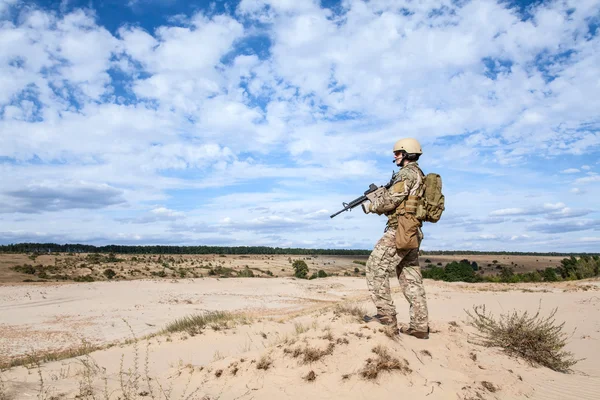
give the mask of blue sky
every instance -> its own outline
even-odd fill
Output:
[[[391,151],[396,139],[415,136],[423,145],[422,169],[442,174],[448,209],[438,224],[425,224],[423,250],[599,251],[600,222],[596,199],[600,196],[600,39],[598,35],[600,4],[597,0],[535,1],[323,1],[257,0],[202,2],[175,0],[84,0],[42,1],[0,0],[0,244],[26,241],[99,244],[250,245],[320,248],[372,248],[382,232],[386,219],[355,210],[332,219],[328,216],[365,191],[370,183],[385,184],[393,171]]]

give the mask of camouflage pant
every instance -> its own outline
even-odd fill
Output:
[[[377,309],[377,314],[396,316],[396,310],[391,295],[389,281],[390,274],[395,272],[404,295],[410,306],[410,328],[419,331],[428,331],[428,312],[425,292],[418,260],[418,249],[397,251],[395,243],[395,229],[388,229],[376,244],[366,264],[366,278],[371,297]]]

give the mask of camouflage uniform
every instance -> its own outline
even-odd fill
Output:
[[[388,216],[388,222],[383,236],[376,244],[366,264],[366,278],[371,297],[377,309],[377,313],[386,316],[391,316],[393,321],[396,322],[396,310],[390,293],[389,278],[390,274],[394,272],[398,278],[403,293],[410,305],[410,328],[416,331],[423,332],[428,332],[428,312],[425,292],[418,260],[419,248],[398,250],[396,246],[396,229],[398,225],[398,217],[405,213],[405,204],[408,196],[422,196],[423,182],[423,175],[416,162],[409,162],[393,177],[393,184],[384,195],[376,199],[370,206],[371,211]],[[417,234],[419,247],[423,236],[420,225]]]

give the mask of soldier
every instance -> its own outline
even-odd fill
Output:
[[[401,168],[392,178],[392,186],[388,189],[384,188],[378,196],[371,197],[362,206],[364,213],[385,214],[388,218],[384,234],[375,246],[366,264],[366,278],[371,297],[377,309],[377,315],[364,317],[366,322],[374,320],[386,325],[397,326],[396,311],[390,292],[389,275],[395,270],[403,293],[410,305],[410,324],[408,329],[400,329],[402,333],[421,339],[428,339],[429,334],[427,302],[418,258],[420,244],[423,238],[421,229],[422,223],[415,215],[419,199],[424,196],[424,174],[416,163],[423,151],[418,141],[409,137],[396,142],[393,149],[395,164]]]

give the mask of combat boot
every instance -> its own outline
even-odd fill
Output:
[[[428,327],[426,332],[413,330],[412,328],[400,328],[400,333],[418,338],[419,339],[428,339],[429,337],[429,327]]]
[[[378,314],[377,314],[373,316],[369,316],[365,315],[363,318],[363,321],[368,323],[373,321],[388,326],[396,326],[397,322],[396,318],[388,315]]]

